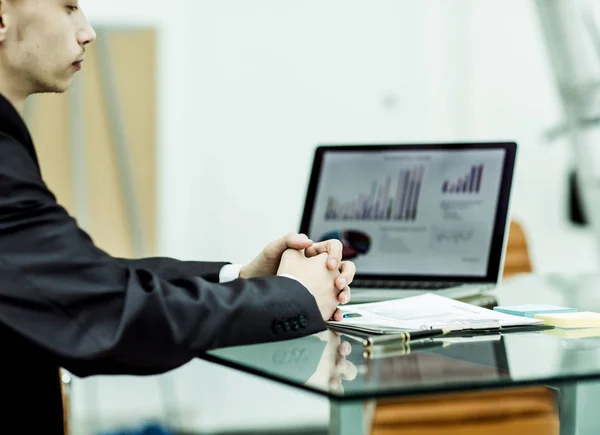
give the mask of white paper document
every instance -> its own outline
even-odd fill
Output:
[[[328,322],[331,326],[344,329],[383,334],[397,332],[403,330],[438,329],[464,330],[500,327],[542,324],[541,320],[506,314],[465,303],[430,293],[413,297],[395,300],[373,303],[353,305],[342,308],[344,319],[339,322]]]

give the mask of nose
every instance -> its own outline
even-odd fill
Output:
[[[97,35],[94,29],[89,23],[85,17],[83,17],[82,27],[78,34],[78,42],[82,47],[86,45],[95,41]]]

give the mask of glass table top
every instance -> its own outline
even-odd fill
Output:
[[[402,349],[386,349],[385,353],[368,355],[359,339],[330,331],[295,340],[215,350],[202,357],[206,360],[339,400],[362,400],[376,398],[508,386],[571,383],[600,379],[600,328],[581,330],[554,329],[532,332],[522,332],[466,337],[446,337],[433,340],[422,348],[413,347],[410,353]],[[491,294],[500,305],[540,303],[574,307],[582,311],[600,311],[600,276],[580,276],[576,277],[523,275],[506,281]]]

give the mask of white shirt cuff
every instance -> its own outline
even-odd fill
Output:
[[[234,264],[229,264],[222,267],[219,273],[219,283],[227,283],[238,279],[241,271],[242,265]],[[279,276],[287,278],[292,279],[298,282],[306,288],[307,288],[301,281],[292,275],[286,274],[281,274],[277,276]]]
[[[222,267],[219,274],[219,283],[225,283],[233,281],[239,278],[240,273],[242,266],[233,264],[229,264]]]

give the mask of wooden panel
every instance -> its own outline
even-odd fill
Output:
[[[112,52],[114,63],[118,69],[119,85],[128,141],[132,158],[135,165],[134,172],[137,196],[140,206],[146,243],[149,249],[149,254],[156,252],[156,206],[156,141],[157,133],[156,106],[157,66],[156,47],[156,34],[154,30],[148,29],[134,32],[115,33],[111,39]]]
[[[116,159],[111,141],[111,132],[108,118],[106,101],[103,96],[99,74],[98,58],[96,50],[90,50],[86,63],[86,67],[84,79],[86,144],[88,148],[88,160],[87,164],[89,176],[90,199],[90,231],[99,246],[104,247],[111,253],[128,257],[132,255],[132,243],[127,224],[123,193],[117,171]]]
[[[504,277],[508,277],[513,275],[525,273],[531,273],[533,270],[526,234],[520,224],[516,221],[512,221],[510,227],[507,245],[506,256],[503,274]]]
[[[68,140],[69,135],[67,95],[57,95],[47,96],[34,96],[34,110],[30,125],[32,136],[36,145],[44,179],[58,197],[59,202],[69,210],[73,210],[74,204],[72,182],[70,174],[71,168],[71,159]]]
[[[549,388],[542,386],[533,386],[500,390],[472,391],[404,398],[380,402],[374,414],[372,427],[369,433],[373,435],[476,435],[480,434],[543,435],[559,435],[560,425],[556,393]]]
[[[128,141],[128,151],[131,157],[137,200],[139,204],[147,250],[146,255],[154,254],[156,239],[156,171],[155,167],[156,131],[156,38],[154,29],[124,29],[111,31],[109,35],[110,59],[106,59],[114,70],[117,78],[118,96]],[[84,122],[87,162],[81,162],[86,166],[90,223],[89,231],[98,246],[114,255],[129,257],[133,256],[133,242],[126,214],[125,197],[117,169],[117,161],[109,123],[107,99],[103,92],[96,46],[92,44],[87,51],[86,60],[81,76],[84,98]],[[75,209],[69,142],[68,95],[44,95],[34,97],[30,127],[39,154],[45,180],[58,197],[59,201],[71,214],[75,215]]]

